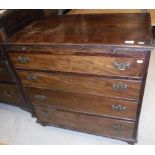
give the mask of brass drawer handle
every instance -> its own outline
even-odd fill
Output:
[[[112,127],[114,130],[121,131],[125,129],[125,127],[121,124],[113,124]]]
[[[117,62],[113,62],[113,64],[114,68],[120,71],[125,71],[129,69],[130,67],[130,63]]]
[[[36,81],[38,79],[36,75],[32,74],[28,75],[27,75],[26,79],[32,81]]]
[[[43,100],[47,97],[44,95],[36,94],[34,97],[39,100]]]
[[[30,57],[26,56],[18,56],[18,61],[22,64],[26,64],[30,62]]]
[[[125,111],[126,109],[126,107],[121,105],[112,105],[112,109],[116,111]]]
[[[50,116],[49,115],[48,111],[43,111],[41,114],[46,117]]]
[[[124,91],[128,89],[128,85],[124,83],[120,82],[115,83],[113,85],[113,89],[116,90],[120,91]]]
[[[4,95],[8,97],[12,97],[14,94],[14,92],[13,91],[5,90],[4,93]]]

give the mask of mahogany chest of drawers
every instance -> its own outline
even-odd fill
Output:
[[[54,16],[33,21],[11,36],[4,42],[1,45],[7,53],[23,89],[24,94],[32,105],[33,115],[37,117],[38,122],[44,125],[51,125],[84,132],[118,139],[133,143],[137,142],[137,131],[144,90],[148,67],[150,54],[152,47],[152,35],[150,23],[150,18],[149,14],[104,14],[102,15],[84,15]]]

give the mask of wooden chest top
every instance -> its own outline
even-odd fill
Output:
[[[83,15],[79,15],[57,16],[53,16],[46,18],[38,20],[32,22],[16,33],[10,37],[7,41],[1,44],[21,44],[28,45],[26,44],[55,45],[79,45],[90,46],[88,45],[95,46],[106,46],[129,47],[148,48],[152,47],[152,36],[150,20],[150,14],[141,14],[135,13],[133,14],[115,14]]]

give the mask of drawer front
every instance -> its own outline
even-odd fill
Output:
[[[54,109],[47,108],[43,107],[35,106],[35,110],[39,120],[44,123],[46,123],[50,125],[60,126],[61,127],[68,128],[85,132],[92,133],[99,135],[110,136],[118,138],[131,139],[133,138],[134,124],[133,122],[124,121],[120,120],[116,120],[112,119],[99,117],[90,115],[86,115],[82,114],[67,112]]]
[[[74,92],[86,94],[115,97],[120,98],[126,98],[133,99],[137,100],[139,97],[139,95],[141,83],[140,81],[131,80],[113,79],[107,79],[103,78],[79,76],[73,75],[58,74],[39,72],[33,72],[33,73],[29,71],[19,71],[17,72],[24,86],[29,86],[41,88],[57,90],[64,91]]]
[[[47,70],[54,71],[73,72],[89,74],[108,75],[112,76],[133,77],[142,77],[143,73],[144,62],[144,58],[137,58],[115,57],[95,56],[89,56],[81,55],[83,56],[77,55],[65,55],[45,54],[37,54],[25,53],[21,52],[23,53],[10,53],[10,56],[12,60],[15,67],[18,68],[32,69]]]
[[[98,96],[87,95],[81,94],[64,92],[41,89],[30,87],[32,88],[29,87],[25,88],[27,94],[30,100],[33,105],[47,106],[53,108],[80,112],[104,116],[119,117],[121,118],[135,120],[136,118],[137,107],[138,103],[136,102],[127,101],[112,99],[104,97]]]
[[[24,100],[22,95],[18,87],[18,86],[6,84],[0,83],[0,102],[4,103],[13,104],[11,105],[16,105],[21,106],[19,105],[25,104],[25,100]]]

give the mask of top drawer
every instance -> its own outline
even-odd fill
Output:
[[[130,77],[135,77],[139,78],[143,76],[144,59],[146,58],[142,57],[138,58],[134,57],[129,56],[131,57],[130,58],[117,56],[108,56],[76,55],[52,54],[44,53],[42,54],[38,52],[28,52],[22,51],[22,53],[16,52],[11,52],[9,53],[12,60],[15,68],[33,69],[46,70],[54,71],[71,72],[90,74],[105,75],[115,76]]]

